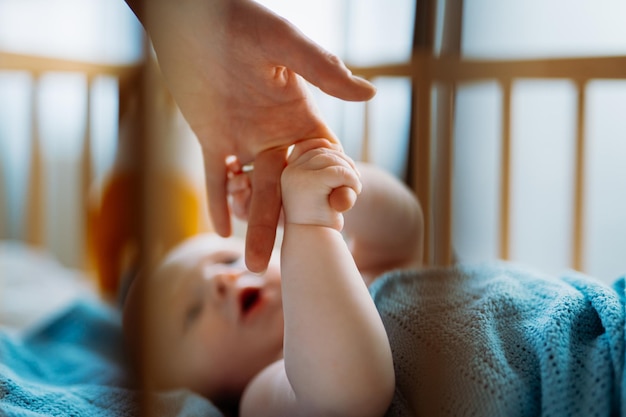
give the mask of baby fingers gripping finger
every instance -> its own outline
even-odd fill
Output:
[[[283,201],[287,223],[325,226],[340,230],[343,225],[343,219],[341,213],[351,208],[356,200],[356,195],[361,191],[361,183],[355,170],[344,161],[337,163],[335,159],[326,155],[312,159],[303,164],[296,164],[288,165],[283,174],[282,182],[283,186]]]
[[[352,188],[345,186],[334,189],[331,193],[328,198],[330,207],[340,213],[346,212],[351,209],[354,205],[357,199],[357,194]]]
[[[331,189],[337,189],[343,187],[349,187],[358,195],[361,191],[361,184],[358,173],[350,166],[344,163],[345,164],[332,164],[322,169],[318,170],[321,176],[320,180],[328,187]]]
[[[328,202],[330,207],[340,213],[342,213],[352,208],[356,201],[358,193],[360,194],[362,186],[358,176],[358,172],[351,167],[341,166],[336,166],[331,169],[335,172],[332,175],[334,176],[329,185],[333,188],[328,197]]]
[[[231,206],[232,212],[238,219],[243,220],[247,220],[248,216],[250,203],[251,193],[251,188],[240,190],[232,194],[231,195]]]
[[[338,151],[342,150],[340,144],[332,143],[328,139],[320,138],[313,139],[309,139],[301,141],[295,144],[289,156],[288,163],[289,165],[297,161],[304,155],[311,151],[322,149],[328,149]],[[309,157],[312,155],[308,155]]]

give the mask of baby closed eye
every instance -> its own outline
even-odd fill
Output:
[[[204,303],[202,299],[199,299],[192,304],[187,310],[184,319],[184,330],[187,331],[194,323],[200,315],[204,307]]]

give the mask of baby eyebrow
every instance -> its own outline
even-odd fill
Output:
[[[233,254],[235,253],[224,256],[221,263],[227,265],[234,265],[238,263],[242,258],[242,254]]]
[[[239,251],[235,250],[222,250],[216,253],[212,259],[212,264],[232,265],[236,264],[243,259],[243,253]]]

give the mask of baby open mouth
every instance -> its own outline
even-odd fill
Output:
[[[261,298],[261,292],[260,288],[251,287],[247,287],[242,289],[239,294],[239,301],[240,305],[241,313],[243,317],[247,316],[254,308],[259,302]]]

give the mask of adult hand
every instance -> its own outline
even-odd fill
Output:
[[[252,0],[188,0],[184,1],[152,0],[146,3],[142,20],[153,43],[163,75],[184,116],[199,139],[203,152],[210,212],[216,231],[223,236],[231,234],[230,215],[226,198],[226,156],[235,155],[243,165],[254,160],[255,171],[246,245],[246,263],[251,271],[264,271],[272,249],[281,205],[280,192],[280,176],[285,164],[287,147],[298,140],[319,137],[338,143],[337,138],[323,122],[311,97],[304,78],[328,94],[346,100],[360,101],[370,99],[375,93],[374,87],[366,81],[353,76],[340,60],[307,38],[290,23]]]

